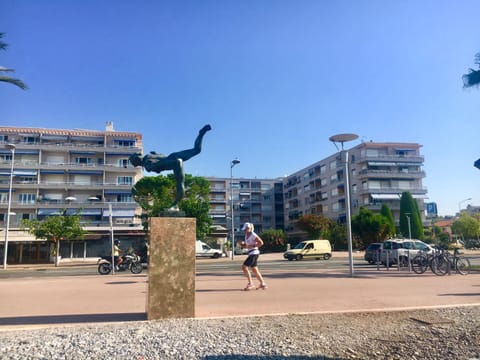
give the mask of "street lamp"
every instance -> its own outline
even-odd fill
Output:
[[[340,134],[329,137],[329,139],[336,147],[338,151],[339,149],[337,143],[341,143],[341,149],[340,151],[341,157],[344,157],[345,163],[345,167],[346,205],[346,212],[348,244],[349,260],[350,274],[353,278],[354,274],[353,258],[352,239],[351,219],[350,198],[349,171],[348,150],[344,150],[344,142],[351,141],[357,139],[359,135],[353,134]]]
[[[9,227],[11,212],[11,202],[12,196],[13,178],[14,174],[13,172],[14,168],[15,144],[7,144],[6,146],[11,152],[11,159],[10,180],[8,198],[7,213],[5,229],[5,237],[4,250],[3,269],[6,270],[7,266],[8,243],[8,239]]]
[[[408,227],[409,235],[409,239],[411,239],[411,228],[410,217],[411,213],[405,213],[405,215],[407,219]]]
[[[234,220],[234,216],[233,195],[233,167],[241,162],[237,159],[235,159],[231,161],[230,168],[230,174],[231,202],[231,236],[232,234],[231,247],[232,251],[231,255],[231,259],[234,260],[235,246],[235,237]]]
[[[472,200],[471,196],[470,198],[465,199],[459,202],[458,206],[459,208],[459,215],[461,212],[461,206],[463,202],[464,204],[464,202]]]

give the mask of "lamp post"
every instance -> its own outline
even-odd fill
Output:
[[[459,208],[459,216],[461,212],[461,206],[464,202],[472,200],[471,196],[470,198],[465,199],[459,202],[458,206]]]
[[[233,167],[241,162],[237,159],[235,159],[231,161],[230,168],[230,181],[231,195],[230,193],[231,199],[231,234],[232,238],[231,243],[231,248],[232,252],[231,255],[231,259],[234,260],[235,244],[235,237],[234,220],[234,216],[233,195]]]
[[[346,212],[347,228],[348,246],[349,258],[350,276],[353,277],[354,273],[352,241],[351,217],[350,198],[349,171],[348,150],[344,150],[344,142],[351,141],[357,139],[359,135],[353,134],[340,134],[329,137],[329,140],[333,142],[337,149],[338,150],[337,142],[341,144],[341,149],[340,151],[341,157],[344,157],[345,177],[345,185],[346,189],[345,193],[346,197]]]
[[[8,244],[8,239],[9,229],[11,210],[13,179],[14,174],[13,172],[14,168],[15,144],[7,144],[6,147],[10,150],[12,155],[11,158],[10,181],[9,186],[8,201],[6,218],[5,233],[4,252],[3,265],[3,269],[6,270],[7,266]]]
[[[412,214],[408,213],[405,213],[405,215],[407,219],[408,227],[409,235],[409,239],[411,239],[411,230],[410,215]]]

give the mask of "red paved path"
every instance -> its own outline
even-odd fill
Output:
[[[355,269],[355,278],[350,277],[348,268],[344,270],[326,270],[264,271],[263,274],[270,287],[266,290],[241,291],[246,282],[240,271],[216,275],[198,275],[196,283],[196,317],[216,317],[319,312],[331,312],[370,311],[436,307],[460,305],[480,305],[480,273],[473,273],[467,276],[453,275],[441,277],[428,273],[421,275],[403,272],[370,269],[364,270]],[[148,278],[146,274],[135,275],[123,273],[113,276],[76,276],[48,278],[1,279],[0,284],[0,330],[13,325],[34,325],[83,322],[137,320],[145,320],[145,303]],[[237,261],[240,267],[241,256]]]

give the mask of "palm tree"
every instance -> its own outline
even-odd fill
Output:
[[[20,80],[18,79],[3,75],[3,73],[10,72],[14,72],[14,70],[6,67],[0,66],[0,82],[6,82],[17,86],[24,90],[28,89],[27,85]],[[2,41],[1,40],[1,39],[4,35],[4,33],[0,33],[0,50],[6,50],[6,49],[8,45]]]
[[[468,73],[463,75],[462,78],[464,84],[464,88],[472,87],[477,86],[477,88],[480,84],[480,68],[479,70],[475,70],[470,68]],[[480,53],[475,54],[475,64],[480,66]]]

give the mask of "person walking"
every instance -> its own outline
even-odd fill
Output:
[[[246,222],[242,227],[242,231],[245,231],[245,240],[240,245],[248,250],[248,255],[247,259],[243,263],[242,269],[246,277],[248,282],[244,290],[247,291],[255,288],[249,268],[250,268],[255,275],[260,284],[256,289],[261,289],[265,290],[267,286],[258,268],[257,264],[260,252],[259,248],[264,244],[262,239],[254,232],[254,224]]]

